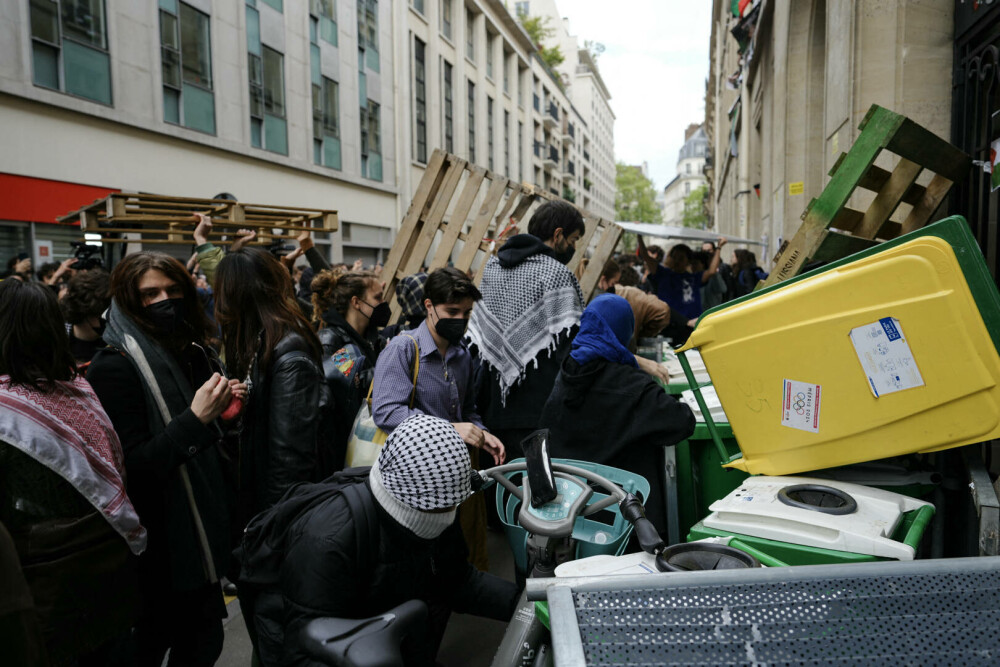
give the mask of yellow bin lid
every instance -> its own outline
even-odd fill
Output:
[[[704,315],[682,351],[698,347],[744,457],[727,464],[754,474],[784,475],[912,453],[935,451],[1000,437],[1000,359],[950,243],[935,236],[923,236]]]

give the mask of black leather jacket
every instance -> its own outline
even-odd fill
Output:
[[[307,341],[297,332],[289,332],[279,342],[274,351],[270,367],[265,369],[256,361],[251,371],[251,387],[248,405],[244,414],[240,440],[239,471],[239,494],[240,526],[245,526],[248,520],[280,499],[288,488],[298,482],[315,480],[318,430],[321,418],[321,375],[319,366]]]

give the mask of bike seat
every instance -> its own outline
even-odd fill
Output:
[[[302,628],[299,637],[303,650],[311,657],[325,664],[340,667],[386,667],[400,665],[404,662],[399,648],[403,638],[415,630],[423,631],[427,617],[427,606],[422,600],[410,600],[376,616],[363,619],[353,619],[328,617],[314,619]]]

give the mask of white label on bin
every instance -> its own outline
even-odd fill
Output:
[[[869,388],[875,397],[925,385],[912,353],[904,336],[899,321],[894,318],[887,317],[868,325],[852,329],[850,333],[850,338],[867,378]]]
[[[821,399],[821,385],[784,379],[783,383],[782,404],[782,416],[781,425],[818,434]]]

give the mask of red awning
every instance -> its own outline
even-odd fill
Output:
[[[56,218],[78,209],[119,190],[109,188],[42,179],[11,174],[0,173],[0,220],[35,222],[44,223],[56,223]]]

